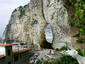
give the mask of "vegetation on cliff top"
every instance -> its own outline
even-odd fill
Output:
[[[71,22],[71,26],[77,26],[75,27],[79,28],[80,35],[84,35],[85,37],[85,1],[83,0],[74,0],[77,2],[73,3],[73,0],[69,0],[69,2],[70,2],[73,7],[74,5],[75,14],[74,15],[75,19]],[[78,39],[80,39],[76,41],[79,43],[84,43],[85,42],[85,38],[83,38],[79,37]]]
[[[25,15],[25,11],[23,7],[21,5],[19,8],[20,12],[19,19],[24,15]]]

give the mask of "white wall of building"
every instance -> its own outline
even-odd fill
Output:
[[[0,47],[0,55],[6,55],[5,51],[5,47],[1,46]]]

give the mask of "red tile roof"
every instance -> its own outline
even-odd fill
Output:
[[[27,49],[17,51],[13,51],[14,54],[17,54],[26,52],[30,50],[31,50],[31,48],[27,48]]]
[[[16,43],[10,43],[6,44],[0,44],[0,46],[10,46],[18,44]]]
[[[0,55],[0,59],[6,56],[4,56],[4,55]]]

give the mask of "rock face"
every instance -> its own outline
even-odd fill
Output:
[[[2,38],[0,38],[0,43],[2,43]]]
[[[20,41],[27,42],[29,44],[35,45],[33,46],[37,49],[42,49],[40,48],[45,46],[46,47],[50,46],[46,41],[45,35],[45,31],[44,30],[48,24],[50,25],[52,30],[53,36],[53,40],[51,45],[54,49],[59,48],[63,46],[64,46],[64,42],[66,41],[70,41],[69,30],[68,18],[68,14],[66,9],[63,4],[64,4],[63,1],[64,0],[31,0],[29,4],[28,4],[23,7],[21,6],[14,10],[11,16],[11,18],[8,25],[7,26],[4,32],[3,36],[3,40],[8,41],[6,40],[11,40]]]

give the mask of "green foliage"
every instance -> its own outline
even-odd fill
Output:
[[[39,60],[35,63],[38,64],[42,64],[42,61]]]
[[[16,12],[17,10],[16,8],[12,13]]]
[[[59,49],[58,47],[56,50],[57,51],[67,50],[67,47],[63,46],[63,47]]]
[[[77,60],[76,60],[70,56],[63,56],[63,58],[62,56],[60,60],[49,61],[51,62],[47,61],[42,61],[38,60],[36,64],[78,64]]]
[[[82,55],[82,53],[80,49],[77,50],[79,55]]]
[[[78,44],[79,43],[85,43],[85,38],[80,39],[76,40]]]
[[[78,50],[78,54],[85,57],[85,50],[82,50],[78,49],[77,52]]]
[[[79,43],[82,43],[82,40],[78,40],[80,39],[76,40],[78,44]]]
[[[35,63],[38,64],[58,64],[59,61],[58,60],[50,61],[41,61],[39,60]]]
[[[84,35],[85,35],[85,26],[82,28],[80,28],[80,32]]]
[[[72,23],[76,24],[76,26],[81,26],[82,29],[83,27],[83,26],[85,23],[85,6],[84,8],[85,4],[84,5],[85,2],[82,0],[76,0],[76,2],[73,6],[75,7],[75,17],[78,19],[75,19]],[[72,1],[73,0],[71,0],[71,1]]]
[[[31,26],[33,26],[38,23],[38,21],[34,19],[33,20],[31,23]]]
[[[19,8],[20,12],[19,19],[24,15],[25,15],[25,11],[23,7],[21,5]]]
[[[76,1],[75,4],[73,4],[75,12],[74,16],[75,18],[71,23],[70,25],[73,26],[77,26],[75,27],[79,28],[80,33],[81,35],[85,35],[85,1],[83,0],[74,0]],[[85,39],[81,39],[77,40],[78,43],[82,42],[80,43],[85,42]],[[72,5],[73,1],[73,0],[69,0],[69,1]]]
[[[70,3],[72,3],[72,0],[69,0]]]
[[[85,58],[85,50],[84,51],[83,49],[82,54]]]
[[[77,60],[75,59],[70,56],[63,56],[59,62],[58,64],[78,64]]]

